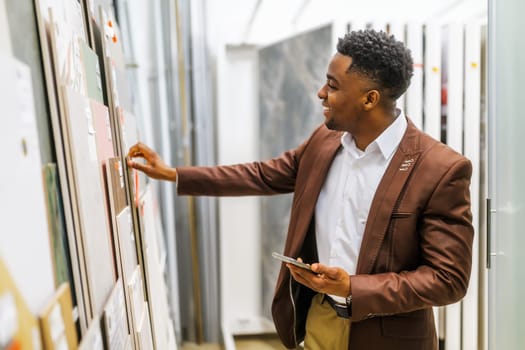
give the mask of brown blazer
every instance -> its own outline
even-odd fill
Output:
[[[378,187],[371,206],[359,255],[356,275],[351,276],[353,301],[352,308],[352,327],[349,345],[350,350],[437,350],[437,340],[431,307],[453,303],[461,299],[466,293],[471,269],[473,232],[469,190],[472,167],[466,158],[420,131],[409,121],[407,130]],[[317,261],[317,256],[313,220],[316,201],[333,159],[340,146],[341,132],[330,131],[322,124],[301,146],[269,161],[229,166],[209,167],[179,167],[178,194],[223,196],[260,195],[294,192],[290,221],[284,254],[313,262]],[[282,342],[289,348],[293,348],[304,339],[306,315],[314,292],[291,279],[288,270],[283,266],[278,277],[272,309],[275,325]]]

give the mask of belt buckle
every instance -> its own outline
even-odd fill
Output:
[[[338,303],[332,298],[328,295],[325,294],[325,298],[336,313],[338,317],[349,319],[348,310],[347,306]]]

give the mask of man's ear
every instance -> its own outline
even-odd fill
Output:
[[[379,104],[381,97],[381,95],[379,91],[375,89],[368,91],[365,96],[364,103],[364,108],[367,112],[368,111],[372,109]]]

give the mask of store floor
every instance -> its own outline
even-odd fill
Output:
[[[286,348],[281,344],[279,340],[274,337],[266,337],[246,336],[235,338],[236,350],[285,350]],[[223,346],[216,344],[204,344],[198,345],[190,343],[184,343],[181,350],[223,350]]]

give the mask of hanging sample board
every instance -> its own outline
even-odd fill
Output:
[[[149,308],[152,322],[154,342],[156,348],[163,349],[175,349],[173,325],[168,312],[169,308],[167,300],[167,292],[163,274],[163,270],[165,255],[159,241],[159,236],[162,240],[162,235],[159,231],[158,219],[159,214],[158,209],[158,203],[151,185],[148,185],[141,199],[141,214],[143,218],[144,226],[142,237],[144,256],[144,260],[146,275],[146,287],[149,303]]]
[[[43,172],[46,200],[50,234],[52,245],[52,252],[55,275],[55,284],[57,287],[66,282],[73,284],[74,280],[71,269],[71,261],[69,253],[64,215],[63,214],[63,205],[59,182],[57,166],[53,163],[49,163],[44,166]]]
[[[73,316],[73,312],[71,291],[68,283],[65,283],[60,286],[51,300],[40,315],[40,323],[45,350],[63,350],[67,349],[71,350],[76,349],[78,344],[76,331]]]
[[[99,168],[101,172],[101,178],[105,180],[106,173],[105,168],[107,160],[115,156],[113,147],[113,139],[110,121],[109,112],[106,106],[94,100],[89,101],[93,119],[93,125],[95,133],[95,137],[97,152],[97,157],[99,161]]]
[[[112,293],[105,306],[102,321],[105,346],[106,350],[131,350],[131,343],[126,312],[125,298],[122,280],[119,279],[116,284]]]
[[[141,319],[143,318],[143,313],[144,311],[143,306],[145,301],[144,290],[144,284],[143,286],[141,267],[137,265],[134,270],[128,283],[129,292],[131,309],[132,318],[132,322],[134,325],[134,329],[137,330]]]
[[[78,212],[77,202],[75,197],[73,180],[67,176],[72,173],[72,166],[66,160],[68,139],[66,134],[63,135],[63,118],[62,97],[59,91],[63,85],[70,85],[81,92],[85,92],[85,71],[82,67],[80,56],[80,43],[86,39],[81,6],[77,1],[63,0],[35,0],[35,6],[42,58],[42,64],[44,73],[49,111],[52,127],[54,143],[56,154],[58,175],[60,179],[60,192],[62,196],[64,219],[71,262],[71,270],[74,281],[73,285],[81,332],[84,333],[87,329],[88,320],[91,316],[89,297],[87,286],[85,266],[83,259],[80,233],[75,224],[79,219],[74,217]]]
[[[136,252],[136,246],[133,228],[132,225],[132,218],[130,208],[126,207],[117,217],[117,228],[120,241],[120,249],[123,274],[125,281],[129,281],[138,263]]]
[[[14,59],[0,53],[0,103],[4,115],[9,117],[3,118],[3,124],[0,130],[0,147],[5,151],[4,162],[9,165],[9,170],[0,172],[0,191],[4,205],[0,211],[0,221],[2,225],[0,236],[0,252],[31,311],[36,315],[54,293],[55,285],[49,232],[45,204],[40,152],[36,124],[30,71],[28,67]]]
[[[480,273],[485,273],[485,269],[480,269],[479,259],[480,253],[480,228],[479,224],[480,216],[480,171],[481,167],[480,156],[480,144],[481,104],[481,51],[481,25],[477,23],[468,23],[465,27],[464,84],[465,88],[464,103],[464,154],[472,163],[473,169],[470,188],[471,194],[471,206],[473,219],[474,231],[478,233],[474,235],[473,247],[472,270],[470,285],[462,304],[463,320],[463,350],[478,350],[478,332],[482,333],[478,315],[479,291],[477,287],[479,285]]]
[[[423,70],[424,66],[423,49],[423,33],[422,24],[418,23],[408,23],[406,31],[406,45],[411,51],[413,62],[413,74],[410,85],[405,95],[405,106],[406,108],[405,115],[410,118],[419,129],[423,130]]]
[[[127,201],[125,185],[124,174],[124,170],[120,158],[111,158],[106,161],[106,174],[108,185],[108,189],[110,197],[110,204],[112,211],[112,215],[117,216],[121,214],[123,210],[127,207]]]
[[[5,4],[5,0],[0,0],[0,53],[11,55],[12,51],[9,28],[7,20],[7,14]]]
[[[441,114],[441,47],[442,43],[441,38],[441,25],[436,23],[430,23],[425,26],[425,45],[424,82],[424,131],[440,142],[442,129]]]
[[[405,32],[405,28],[406,28],[405,24],[398,22],[393,22],[388,25],[389,33],[389,34],[393,35],[396,40],[402,42],[406,44]],[[396,102],[396,106],[404,111],[406,116],[405,103],[405,94],[401,95]]]
[[[94,51],[88,46],[86,42],[82,41],[80,42],[81,50],[81,56],[84,68],[85,69],[86,81],[87,96],[101,104],[105,103],[103,97],[102,81],[101,70],[98,57]]]
[[[93,31],[97,48],[102,58],[103,66],[103,72],[107,102],[109,107],[111,125],[113,133],[116,156],[120,157],[127,199],[130,206],[136,238],[140,239],[139,233],[141,224],[137,215],[137,206],[140,190],[140,184],[146,184],[145,176],[134,170],[128,169],[125,157],[130,146],[138,141],[138,131],[134,115],[125,109],[120,101],[130,104],[128,84],[125,79],[123,54],[120,39],[120,33],[115,21],[103,8],[98,7],[98,21],[93,23]],[[140,264],[142,258],[141,253],[137,255]]]
[[[99,314],[115,283],[114,260],[112,246],[112,240],[108,228],[108,218],[103,204],[105,200],[95,138],[95,133],[93,116],[88,99],[70,88],[64,88],[63,92],[64,108],[64,122],[67,133],[70,158],[68,162],[72,165],[76,197],[78,206],[77,226],[79,229],[81,242],[83,247],[82,251],[86,266],[86,275],[90,297],[91,317]]]
[[[441,62],[442,71],[441,78],[441,122],[446,123],[446,127],[442,132],[442,137],[446,144],[459,153],[463,153],[463,93],[464,89],[463,82],[463,70],[464,62],[463,58],[464,46],[464,32],[462,24],[450,24],[442,27]],[[446,319],[445,342],[447,350],[461,350],[461,301],[450,305],[446,306]]]
[[[136,341],[140,350],[152,350],[158,348],[153,345],[151,333],[151,328],[150,317],[148,309],[148,303],[144,302],[142,307],[143,311],[141,320],[139,322],[138,328],[136,335]],[[171,349],[177,349],[176,348]]]
[[[78,350],[105,350],[103,340],[99,316],[93,318],[87,331],[84,335],[79,345]]]
[[[0,349],[30,349],[38,350],[42,349],[41,338],[38,322],[30,310],[18,288],[0,252]]]

